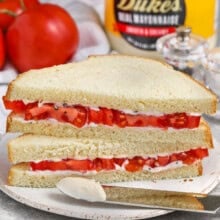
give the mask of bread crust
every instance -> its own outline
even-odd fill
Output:
[[[217,99],[215,95],[201,84],[185,74],[175,71],[165,65],[157,61],[139,57],[120,55],[108,55],[104,56],[94,56],[80,63],[68,64],[56,66],[39,70],[32,70],[19,75],[18,78],[10,83],[6,95],[7,100],[20,100],[58,102],[66,102],[72,104],[80,104],[88,106],[97,106],[118,109],[128,109],[138,111],[155,111],[167,113],[180,112],[195,112],[212,114],[216,112],[216,108]],[[150,68],[155,69],[152,73],[158,72],[162,68],[160,77],[164,77],[165,72],[169,72],[165,79],[161,82],[157,82],[158,79],[156,74],[155,79],[148,73]],[[180,82],[175,82],[178,84],[184,83],[187,88],[185,92],[183,84],[183,91],[180,96],[176,94],[180,86],[174,86],[175,83],[169,83],[172,79],[173,76],[176,80],[181,78]],[[62,82],[67,77],[66,83],[70,82],[70,86],[66,88],[62,88],[58,82]],[[133,75],[128,72],[126,75],[121,69],[120,59],[123,63],[122,67],[126,67],[125,71],[134,71]],[[149,91],[153,90],[157,91],[152,96],[148,96]],[[78,77],[82,74],[78,88],[76,73]],[[111,78],[108,73],[114,70],[115,74]],[[144,87],[150,82],[154,82],[152,88],[148,86]],[[118,86],[118,81],[127,81],[127,82]],[[42,74],[43,77],[35,80],[36,76]],[[88,65],[88,69],[86,74],[84,67]],[[134,74],[138,75],[140,79],[135,79]],[[187,83],[192,84],[190,89],[187,87]],[[166,81],[170,74],[172,76],[170,80]],[[166,87],[164,84],[168,83],[170,84]],[[69,72],[66,76],[64,72]],[[47,79],[49,83],[44,83]],[[89,84],[89,79],[93,83]],[[99,76],[102,71],[102,77]],[[96,82],[99,77],[100,81]],[[139,70],[136,66],[140,66]],[[73,77],[69,77],[72,73]],[[189,95],[185,96],[186,92]],[[141,95],[146,93],[146,96]],[[31,83],[33,80],[33,86]]]
[[[189,166],[185,166],[171,170],[171,169],[155,173],[151,173],[147,171],[130,172],[124,171],[119,171],[99,172],[95,175],[87,176],[83,176],[83,177],[95,179],[97,181],[101,183],[108,183],[129,181],[142,180],[151,180],[168,179],[189,178],[202,175],[202,166],[201,161],[197,163]],[[56,183],[63,178],[69,176],[80,176],[75,174],[72,175],[68,174],[62,174],[61,172],[58,174],[49,175],[45,172],[41,172],[35,173],[29,170],[29,163],[21,163],[13,166],[11,168],[8,175],[8,184],[12,186],[18,186],[40,188],[55,187]]]
[[[136,143],[138,142],[147,144],[148,143],[155,143],[157,144],[170,143],[170,146],[177,147],[181,144],[190,146],[193,148],[200,146],[208,148],[213,148],[212,138],[210,129],[207,123],[203,119],[201,120],[199,128],[193,129],[187,129],[175,130],[173,129],[169,131],[160,129],[155,129],[151,130],[138,128],[120,128],[116,127],[112,128],[107,126],[87,127],[81,128],[77,128],[67,123],[52,123],[47,120],[25,122],[20,120],[21,118],[16,116],[16,115],[12,113],[8,116],[7,123],[7,132],[16,132],[31,133],[39,135],[43,135],[61,137],[89,138],[94,139],[94,138],[106,140],[113,142],[127,142]]]

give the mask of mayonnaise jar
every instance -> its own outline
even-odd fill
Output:
[[[162,36],[175,32],[176,28],[180,26],[186,26],[191,27],[193,33],[201,36],[208,40],[210,47],[214,47],[216,45],[217,37],[216,29],[217,15],[217,0],[211,0],[207,1],[203,0],[106,0],[105,11],[105,24],[106,32],[109,38],[112,48],[118,52],[125,54],[145,56],[155,58],[159,58],[159,53],[156,52],[156,40]]]

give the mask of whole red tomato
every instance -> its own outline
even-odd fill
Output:
[[[25,11],[16,18],[9,28],[6,34],[6,44],[9,57],[19,72],[23,72],[32,69],[36,69],[64,63],[76,52],[79,40],[78,34],[78,30],[75,23],[68,13],[64,9],[59,6],[51,4],[41,4],[33,9]]]
[[[0,28],[0,69],[2,69],[4,65],[5,61],[5,51],[4,40],[2,31]]]
[[[15,16],[23,12],[24,10],[33,8],[40,4],[38,0],[22,0],[24,1],[18,0],[3,0],[1,1],[0,2],[0,27],[2,30],[6,30],[11,23],[12,23],[15,18]]]

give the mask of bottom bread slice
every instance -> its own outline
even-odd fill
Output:
[[[191,165],[187,166],[180,167],[173,169],[164,170],[160,172],[138,171],[139,172],[116,171],[104,171],[89,175],[80,175],[66,171],[29,171],[29,163],[23,163],[17,164],[12,166],[9,172],[8,179],[8,184],[14,186],[40,188],[55,187],[56,183],[63,178],[71,176],[77,177],[82,176],[87,178],[91,178],[101,183],[108,183],[129,181],[142,180],[152,180],[167,179],[171,179],[188,178],[202,175],[202,162],[198,162]]]

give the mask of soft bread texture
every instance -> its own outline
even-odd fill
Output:
[[[217,100],[216,96],[203,86],[191,78],[182,73],[176,71],[160,62],[144,58],[131,56],[117,55],[109,55],[105,56],[95,56],[78,63],[73,63],[46,68],[38,70],[32,70],[19,75],[16,80],[10,83],[8,89],[6,96],[7,100],[43,101],[57,103],[62,103],[79,104],[87,106],[98,106],[121,110],[128,109],[136,111],[173,113],[174,112],[188,112],[215,113]]]
[[[99,172],[96,175],[86,176],[87,178],[91,178],[101,183],[109,183],[126,181],[145,180],[173,179],[193,177],[197,176],[202,175],[202,167],[201,162],[199,162],[189,166],[184,166],[180,168],[172,169],[155,173],[151,173],[147,171],[132,172],[120,171]],[[30,187],[38,188],[55,187],[56,183],[59,182],[62,178],[70,176],[78,177],[83,175],[78,175],[74,174],[72,175],[65,173],[60,172],[51,174],[47,172],[37,172],[29,171],[29,163],[21,163],[12,166],[9,172],[8,179],[8,184],[13,186]]]
[[[152,129],[152,130],[141,128],[125,128],[102,126],[92,127],[76,128],[70,124],[66,123],[60,123],[52,122],[48,120],[34,121],[24,121],[21,117],[17,116],[12,113],[8,118],[7,123],[7,132],[16,132],[31,133],[39,135],[55,136],[60,137],[69,137],[93,139],[94,138],[106,140],[112,142],[125,142],[129,143],[138,142],[151,143],[151,147],[154,143],[160,146],[167,142],[171,147],[180,147],[180,143],[187,148],[187,146],[191,146],[193,148],[200,146],[210,148],[213,146],[211,132],[209,127],[207,123],[202,119],[199,127],[195,129],[170,129],[169,131],[161,129]]]
[[[50,136],[46,136],[34,135],[28,134],[30,135],[23,135],[10,141],[8,144],[8,154],[10,162],[14,164],[22,162],[38,161],[43,160],[53,160],[70,158],[77,159],[84,159],[107,158],[111,157],[116,158],[126,157],[145,156],[167,154],[171,154],[177,152],[183,152],[192,149],[192,145],[188,143],[176,143],[176,145],[171,145],[173,144],[168,142],[164,143],[156,143],[148,142],[150,143],[132,142],[125,141],[121,142],[115,142],[105,141],[102,139],[91,139],[61,138]]]

